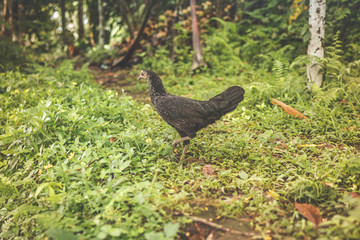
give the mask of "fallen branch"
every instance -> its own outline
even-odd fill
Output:
[[[221,230],[228,233],[242,235],[246,237],[250,237],[256,235],[253,233],[245,232],[241,232],[228,228],[216,223],[212,222],[209,221],[203,218],[201,218],[193,216],[186,216],[194,221],[202,223],[214,228]]]

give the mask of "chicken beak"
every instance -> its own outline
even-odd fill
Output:
[[[138,80],[142,79],[146,79],[147,77],[147,73],[144,71],[142,69],[139,75]]]
[[[137,79],[139,80],[144,78],[144,72],[145,71],[141,70],[139,75]]]

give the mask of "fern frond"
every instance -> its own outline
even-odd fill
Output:
[[[357,69],[358,68],[359,70],[360,66],[360,58],[359,60],[349,63],[348,66],[350,69]]]
[[[339,40],[340,32],[341,31],[336,31],[338,32],[334,35],[331,46],[328,46],[326,49],[326,53],[329,58],[334,59],[332,58],[338,59],[342,58],[343,54],[343,50],[342,49],[343,45],[342,41]]]
[[[301,55],[297,57],[296,57],[290,65],[289,69],[292,70],[296,67],[303,67],[307,65],[311,64],[311,61],[308,55]]]
[[[343,91],[343,88],[331,88],[327,90],[319,89],[315,92],[314,101],[325,107],[327,107],[334,101],[340,98],[340,92]]]
[[[276,77],[279,78],[284,77],[285,71],[286,71],[285,66],[286,65],[282,62],[278,60],[275,60],[274,63],[272,70]]]

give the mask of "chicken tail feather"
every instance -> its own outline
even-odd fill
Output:
[[[245,90],[242,88],[238,86],[232,86],[221,93],[215,96],[209,100],[211,102],[215,104],[222,116],[236,109],[237,105],[244,99]]]

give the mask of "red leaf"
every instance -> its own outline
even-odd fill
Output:
[[[310,204],[304,204],[295,202],[295,207],[299,212],[302,215],[316,226],[316,228],[317,228],[319,224],[323,222],[323,220],[319,209],[314,206]]]

